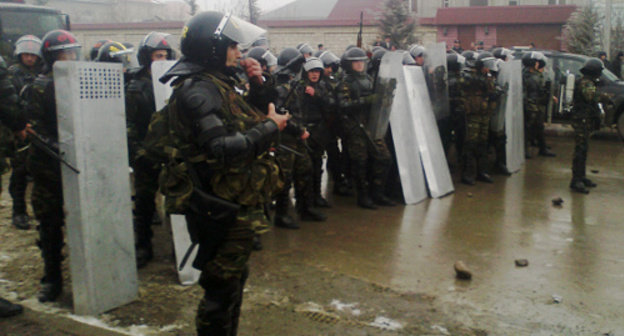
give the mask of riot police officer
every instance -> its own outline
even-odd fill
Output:
[[[450,114],[451,128],[453,131],[453,138],[458,160],[462,157],[464,140],[466,132],[466,119],[463,98],[461,94],[463,78],[463,73],[465,66],[466,58],[456,53],[449,53],[447,57],[449,92]]]
[[[41,55],[41,40],[33,35],[26,35],[19,38],[15,44],[15,55],[17,62],[8,68],[9,77],[15,88],[18,95],[25,86],[31,84],[40,72],[42,64]],[[27,142],[16,139],[16,146],[18,149],[13,154],[11,158],[11,163],[12,171],[10,179],[9,191],[13,201],[13,208],[12,221],[14,226],[20,229],[29,229],[29,218],[26,211],[26,202],[25,198],[27,183],[27,175],[25,163],[27,151],[18,150],[27,146]]]
[[[139,46],[138,55],[139,68],[132,71],[131,79],[127,84],[125,90],[127,128],[128,132],[128,144],[129,160],[134,172],[135,205],[134,216],[137,267],[142,269],[153,256],[153,251],[151,241],[153,234],[151,228],[152,220],[155,210],[155,195],[158,189],[158,178],[161,163],[158,158],[152,157],[142,148],[142,142],[147,132],[149,123],[156,108],[153,90],[151,71],[151,65],[153,61],[173,59],[173,52],[169,34],[158,32],[152,32],[144,37]]]
[[[596,187],[595,183],[586,177],[586,164],[589,141],[589,138],[592,132],[600,127],[600,111],[598,105],[602,97],[597,91],[597,84],[604,68],[603,64],[600,59],[594,58],[590,58],[580,70],[583,75],[575,85],[572,112],[572,125],[574,129],[575,139],[575,146],[572,165],[572,179],[569,187],[576,192],[588,194],[590,188]]]
[[[528,69],[523,79],[524,93],[525,121],[525,136],[526,146],[525,153],[528,159],[531,157],[530,150],[531,145],[537,144],[539,148],[539,155],[554,158],[555,154],[549,150],[545,142],[544,125],[546,114],[546,110],[550,97],[550,92],[546,86],[546,82],[544,78],[544,73],[546,65],[546,57],[540,52],[534,52],[528,54],[526,60],[523,56],[523,61]]]
[[[193,266],[202,271],[199,283],[205,291],[197,312],[196,327],[199,335],[236,335],[244,286],[248,273],[248,264],[254,233],[267,228],[268,222],[262,205],[270,201],[275,188],[281,187],[278,166],[269,151],[275,144],[280,129],[284,128],[290,116],[276,114],[273,105],[263,105],[267,82],[263,80],[262,71],[258,62],[250,58],[241,61],[241,53],[238,48],[248,46],[265,31],[258,27],[232,16],[216,12],[203,12],[192,17],[183,28],[181,43],[183,58],[160,79],[165,82],[174,77],[174,91],[168,104],[167,123],[172,144],[177,150],[171,153],[160,186],[167,198],[168,210],[185,214],[192,239],[199,243],[199,250]],[[241,89],[237,74],[243,68],[249,80],[250,90],[245,96],[238,93]]]
[[[346,74],[337,87],[337,99],[341,109],[341,113],[352,174],[357,189],[357,203],[360,207],[368,209],[375,209],[377,205],[390,206],[395,204],[384,195],[384,185],[390,164],[391,156],[386,145],[383,140],[374,140],[365,128],[371,113],[372,104],[380,97],[373,93],[373,80],[366,72],[366,63],[368,59],[365,52],[360,48],[355,47],[348,50],[343,56],[342,66]],[[370,180],[368,175],[370,170]]]
[[[464,104],[464,109],[466,117],[466,133],[463,148],[463,163],[464,167],[461,181],[466,184],[470,185],[474,185],[476,180],[488,183],[494,182],[487,171],[487,145],[491,110],[490,112],[489,104],[492,99],[496,99],[494,78],[490,75],[490,69],[494,67],[496,60],[490,52],[482,52],[473,63],[467,63],[474,68],[466,71],[461,86],[461,94]]]
[[[44,276],[41,282],[41,290],[38,296],[39,302],[55,301],[62,291],[62,277],[61,270],[63,238],[62,227],[64,223],[63,200],[60,165],[39,148],[31,146],[27,161],[27,168],[34,181],[32,192],[32,203],[36,218],[39,222],[39,228],[40,246],[44,263]],[[42,47],[41,51],[44,62],[44,68],[42,73],[25,92],[28,118],[32,121],[34,131],[54,141],[58,141],[58,135],[52,66],[57,61],[78,59],[81,47],[77,40],[70,32],[62,30],[54,30],[47,33],[42,40]]]

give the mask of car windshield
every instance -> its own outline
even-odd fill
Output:
[[[57,29],[65,29],[64,22],[62,16],[53,12],[46,12],[19,10],[10,10],[2,9],[0,12],[0,20],[2,32],[2,39],[14,43],[20,37],[24,35],[31,34],[41,38],[49,31]]]

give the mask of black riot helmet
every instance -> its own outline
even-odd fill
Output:
[[[498,59],[503,59],[501,60],[507,61],[510,57],[512,54],[511,50],[501,47],[497,47],[499,48],[495,48],[492,52],[493,56]]]
[[[15,43],[15,47],[14,56],[18,57],[22,54],[32,54],[37,56],[40,58],[42,57],[41,53],[41,49],[42,41],[37,37],[33,35],[24,35],[18,39]]]
[[[587,76],[591,77],[596,78],[600,77],[604,68],[603,62],[598,58],[592,57],[587,60],[584,65],[580,70],[581,73]]]
[[[263,29],[232,15],[213,11],[208,11],[196,14],[186,23],[182,31],[180,44],[182,53],[186,59],[192,62],[209,67],[217,68],[221,68],[225,66],[227,54],[227,49],[233,44],[238,44],[241,49],[245,49],[251,45],[255,40],[265,33]]]
[[[130,64],[130,56],[134,50],[128,49],[120,42],[110,41],[101,46],[99,50],[98,54],[95,60],[97,62],[122,63],[127,68]]]
[[[265,49],[269,49],[269,41],[267,37],[263,35],[259,37],[253,42],[252,41],[251,47],[261,47]]]
[[[279,75],[283,74],[296,75],[300,72],[302,64],[305,62],[305,59],[301,53],[297,49],[293,48],[286,48],[279,53],[277,61],[278,66],[275,73]]]
[[[374,52],[373,53],[371,57],[370,67],[379,67],[381,63],[383,57],[387,52],[387,50],[383,48],[379,49]]]
[[[42,42],[41,53],[48,70],[51,70],[53,64],[57,59],[59,53],[72,50],[76,52],[77,59],[79,58],[81,45],[78,42],[74,35],[67,31],[63,30],[54,30],[49,32],[43,37]]]
[[[159,32],[155,32],[151,32],[145,36],[139,45],[137,56],[138,61],[141,66],[145,67],[151,65],[152,61],[152,53],[158,50],[167,50],[167,60],[174,60],[174,52],[172,44],[172,37],[170,34]]]
[[[341,61],[341,65],[344,70],[348,72],[352,72],[352,62],[357,61],[367,61],[368,59],[366,52],[362,48],[355,47],[346,51],[343,55]]]
[[[479,69],[486,68],[490,70],[497,71],[497,66],[496,59],[493,55],[492,53],[485,51],[480,53],[479,54],[476,59],[475,64],[475,68]]]
[[[466,64],[466,58],[463,56],[456,53],[449,53],[451,54],[447,54],[447,65],[449,72],[454,72],[461,71],[464,67]]]
[[[263,66],[269,68],[273,66],[277,65],[277,58],[268,50],[262,47],[254,47],[247,52],[246,57],[252,58],[256,60]]]
[[[107,39],[103,39],[96,42],[91,48],[89,55],[89,58],[92,62],[97,57],[99,50],[103,45],[111,41],[112,40]]]
[[[467,50],[467,51],[462,52],[461,57],[462,55],[465,59],[465,63],[467,67],[473,68],[475,65],[477,54],[476,52],[471,50]]]
[[[357,46],[352,44],[350,45],[348,45],[345,50],[345,52],[353,48],[357,48]]]
[[[296,49],[305,57],[306,54],[308,54],[308,57],[312,55],[314,52],[314,50],[306,43],[301,43],[297,45]]]

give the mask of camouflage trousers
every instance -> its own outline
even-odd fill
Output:
[[[575,181],[581,180],[586,177],[586,165],[589,142],[589,139],[594,126],[589,118],[572,119],[572,124],[574,131],[575,145],[572,166],[572,180]]]
[[[62,227],[64,223],[63,200],[63,195],[60,166],[58,162],[52,161],[36,149],[31,147],[31,152],[27,160],[27,168],[29,172],[33,177],[34,182],[31,196],[33,209],[36,217],[39,222],[39,246],[41,250],[44,261],[44,280],[49,282],[60,281],[61,277],[61,269],[63,238]]]
[[[307,141],[310,148],[309,155],[311,160],[312,176],[312,193],[315,195],[320,195],[321,191],[321,185],[323,170],[322,165],[326,150],[331,142],[336,139],[334,136],[333,140],[329,129],[323,124],[309,128],[311,136]]]
[[[242,207],[238,213],[235,222],[228,226],[223,238],[216,248],[216,251],[212,252],[206,262],[198,266],[194,262],[194,266],[202,271],[199,282],[204,290],[204,295],[199,304],[196,319],[196,325],[198,336],[225,336],[236,335],[237,331],[244,286],[248,275],[248,261],[251,253],[254,233],[254,227],[266,225],[267,219],[261,207]],[[211,225],[205,219],[196,214],[187,214],[187,220],[203,220],[205,225]]]
[[[384,139],[375,140],[374,142],[366,136],[363,129],[356,126],[347,129],[345,133],[346,137],[346,145],[353,179],[359,189],[368,189],[369,181],[372,188],[377,192],[383,192],[389,168],[391,167],[391,155],[385,142]]]
[[[282,191],[276,195],[276,199],[282,207],[288,204],[289,191],[293,182],[295,189],[295,197],[297,202],[297,206],[300,207],[311,203],[313,195],[313,175],[312,161],[309,153],[302,141],[285,141],[284,145],[300,153],[301,155],[288,152],[282,149],[278,151],[277,158],[280,169],[283,173],[285,183]],[[281,211],[284,209],[277,209]]]
[[[152,161],[144,157],[140,157],[135,160],[133,167],[134,173],[135,205],[134,220],[136,243],[138,247],[151,247],[151,239],[153,235],[151,227],[154,211],[155,213],[155,196],[158,189],[158,179],[160,171],[159,167]]]
[[[490,116],[487,114],[470,114],[466,116],[466,131],[463,149],[464,166],[463,173],[463,177],[471,179],[474,179],[478,173],[485,173],[487,169],[487,147],[489,132]]]
[[[541,151],[546,148],[544,132],[545,112],[543,109],[537,108],[539,109],[525,109],[525,142],[527,153],[530,146],[534,145],[538,145]]]
[[[16,151],[15,155],[10,161],[12,169],[9,186],[9,190],[13,203],[13,215],[26,214],[26,190],[28,182],[27,177],[26,161],[28,152],[24,150],[22,151]]]

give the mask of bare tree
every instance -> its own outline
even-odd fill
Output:
[[[257,22],[261,13],[260,9],[257,3],[259,1],[255,0],[248,0],[249,17],[249,21],[254,24],[257,24]]]
[[[192,16],[196,14],[199,7],[197,3],[197,0],[184,0],[189,6],[190,8],[190,12],[188,13]]]

